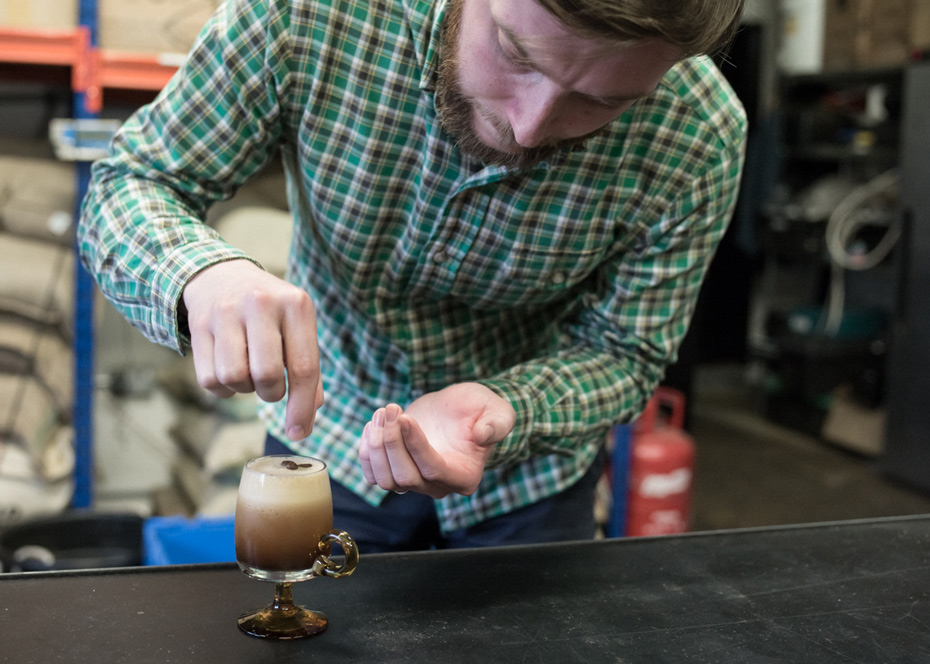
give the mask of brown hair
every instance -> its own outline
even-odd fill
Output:
[[[624,41],[659,38],[680,48],[686,56],[708,53],[713,54],[726,46],[738,29],[745,0],[536,0],[539,4],[570,28],[595,36]]]

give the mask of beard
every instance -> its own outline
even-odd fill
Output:
[[[459,79],[459,63],[458,52],[463,0],[450,0],[443,27],[436,87],[436,104],[441,126],[454,140],[462,152],[477,158],[487,164],[524,169],[550,158],[555,154],[581,147],[592,134],[579,138],[528,148],[519,147],[515,140],[514,133],[508,122],[490,113],[462,91]],[[480,115],[496,130],[499,146],[514,146],[516,151],[507,151],[485,144],[474,129],[474,118],[476,114]]]

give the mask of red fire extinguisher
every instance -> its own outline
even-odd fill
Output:
[[[693,478],[696,453],[693,441],[683,430],[685,405],[685,394],[671,388],[659,387],[635,425],[631,442],[627,513],[627,536],[665,535],[686,532],[690,525]]]

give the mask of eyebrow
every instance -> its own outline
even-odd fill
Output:
[[[538,68],[531,58],[528,51],[524,45],[522,39],[509,27],[501,24],[495,19],[495,23],[499,29],[512,44],[516,50],[519,57],[524,63],[538,71]]]
[[[532,59],[521,38],[509,27],[493,19],[498,28],[513,46],[521,63],[540,73],[544,73]],[[656,87],[642,94],[602,96],[578,92],[576,93],[580,96],[602,104],[611,105],[619,105],[628,102],[633,102],[647,97],[653,94],[659,88]]]

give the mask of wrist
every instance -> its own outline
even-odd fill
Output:
[[[532,429],[533,413],[532,402],[528,395],[524,394],[513,381],[501,380],[480,381],[482,386],[491,391],[498,398],[504,401],[513,414],[513,425],[508,433],[495,443],[487,463],[487,467],[492,468],[510,464],[525,460],[529,457],[529,433]]]

